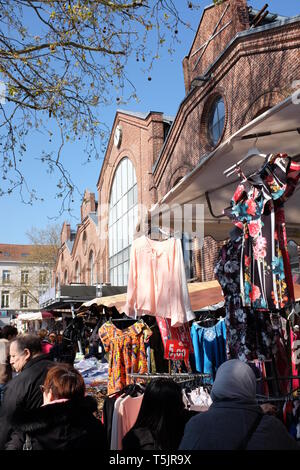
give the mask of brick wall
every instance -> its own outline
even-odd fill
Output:
[[[186,93],[190,92],[192,80],[197,77],[205,74],[207,70],[225,48],[230,41],[237,33],[249,28],[249,18],[246,0],[228,0],[219,5],[207,7],[202,16],[199,27],[189,54],[183,61],[183,65]]]
[[[224,131],[219,144],[255,117],[263,109],[274,106],[293,92],[292,82],[300,79],[300,22],[269,29],[255,30],[252,34],[240,37],[227,47],[236,34],[249,29],[246,0],[230,0],[218,6],[205,8],[196,36],[189,53],[183,62],[185,84],[187,95],[179,109],[164,146],[164,126],[162,113],[152,112],[143,117],[124,112],[117,112],[97,186],[98,194],[98,227],[86,216],[91,209],[91,205],[82,210],[82,222],[79,226],[71,255],[66,252],[67,248],[63,246],[61,252],[65,254],[64,260],[59,259],[57,271],[60,277],[67,267],[70,279],[74,280],[74,272],[76,261],[80,262],[82,282],[88,282],[88,255],[91,245],[84,254],[82,238],[85,231],[88,241],[94,244],[97,279],[101,282],[109,282],[108,269],[108,240],[100,240],[99,235],[107,232],[107,218],[103,210],[109,202],[111,188],[116,169],[123,158],[128,157],[135,167],[138,185],[138,202],[149,208],[166,194],[178,180],[190,172],[213,147],[209,139],[207,129],[209,113],[212,105],[217,96],[222,96],[225,102],[226,112]],[[222,242],[217,242],[211,237],[207,237],[201,250],[195,241],[194,265],[195,273],[200,282],[214,279],[213,270]],[[222,32],[209,44],[202,58],[195,68],[199,54],[198,50],[211,35],[223,12],[225,13],[218,28],[226,26]],[[201,87],[191,88],[191,81],[196,77],[205,73],[213,63],[210,80]],[[113,139],[115,130],[118,125],[122,127],[122,141],[119,147],[114,146]],[[70,226],[65,224],[62,233],[62,243],[70,239]],[[157,167],[152,175],[152,167],[155,162]]]
[[[82,221],[87,217],[90,212],[95,212],[96,208],[96,205],[95,194],[90,192],[91,191],[86,190],[84,196],[81,207],[81,219]]]
[[[195,238],[193,242],[193,262],[194,276],[199,282],[210,281],[215,279],[214,268],[218,259],[220,249],[225,242],[226,241],[216,241],[210,236],[204,238],[203,244],[202,248],[198,238]]]
[[[222,57],[213,70],[214,76],[205,86],[193,90],[186,98],[180,107],[154,174],[154,180],[158,193],[158,198],[163,197],[171,185],[171,175],[175,174],[177,169],[185,165],[188,174],[188,168],[193,168],[201,159],[204,155],[210,153],[214,148],[208,139],[207,122],[210,108],[216,96],[220,95],[224,98],[226,109],[225,128],[219,144],[243,126],[249,122],[264,108],[272,107],[294,92],[293,82],[300,79],[300,22],[279,28],[263,32],[259,32],[243,38],[232,46]]]

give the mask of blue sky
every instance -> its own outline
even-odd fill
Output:
[[[42,149],[50,145],[48,138],[35,132],[31,133],[27,155],[31,156],[30,160],[24,164],[23,171],[33,186],[35,186],[40,196],[44,198],[44,202],[37,202],[32,206],[23,204],[17,192],[11,195],[0,198],[0,210],[3,215],[0,231],[0,243],[13,243],[24,244],[29,242],[26,233],[32,226],[42,228],[51,223],[57,223],[62,224],[64,220],[69,221],[74,229],[80,221],[80,211],[81,195],[75,194],[72,218],[67,213],[57,219],[60,207],[60,201],[55,198],[57,176],[47,174],[42,165],[32,158]],[[112,125],[117,108],[141,112],[156,111],[161,111],[169,115],[175,115],[185,94],[182,67],[182,60],[189,50],[194,37],[194,32],[181,27],[179,31],[181,42],[176,48],[176,52],[172,57],[165,51],[156,63],[151,75],[152,80],[148,82],[148,74],[144,74],[138,67],[138,63],[134,60],[130,61],[127,70],[129,76],[135,84],[140,103],[132,102],[127,105],[113,105],[102,110],[102,118],[109,127]],[[64,163],[71,173],[74,182],[80,189],[83,195],[85,188],[97,193],[96,185],[101,167],[102,161],[94,161],[84,165],[83,145],[79,141],[67,146],[64,151]],[[278,13],[285,16],[292,16],[300,14],[300,6],[298,1],[292,0],[268,0],[269,11]],[[185,16],[196,31],[203,9]],[[249,0],[248,4],[258,9],[264,6],[265,0]],[[203,7],[211,4],[209,0],[201,1]],[[181,4],[182,0],[175,0],[176,6]]]

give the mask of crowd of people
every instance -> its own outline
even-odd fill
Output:
[[[103,424],[96,416],[97,402],[92,396],[87,395],[83,378],[73,365],[75,354],[65,354],[62,339],[47,334],[47,330],[42,330],[37,334],[19,334],[13,326],[5,326],[1,332],[0,347],[0,450],[55,450],[90,449],[105,450],[109,449]],[[145,389],[141,406],[136,422],[123,439],[123,449],[127,451],[150,450],[175,451],[204,450],[299,450],[298,443],[288,432],[285,426],[274,414],[274,410],[271,406],[261,407],[256,403],[256,376],[249,365],[238,360],[229,360],[219,367],[212,388],[211,397],[213,402],[207,412],[189,412],[184,406],[181,387],[169,378],[154,379],[148,383]]]

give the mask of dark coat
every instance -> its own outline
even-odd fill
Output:
[[[173,449],[163,449],[156,440],[153,434],[149,428],[143,427],[133,427],[124,437],[122,441],[122,449],[125,450],[177,450],[179,444],[184,431],[185,426],[188,421],[194,416],[198,414],[194,411],[184,410],[182,415],[182,419],[176,423],[176,429],[173,435]]]
[[[25,432],[29,435],[32,447],[32,450],[73,450],[84,449],[105,450],[107,446],[103,424],[92,414],[97,410],[97,401],[89,395],[80,401],[75,401],[71,400],[64,402],[59,402],[43,406],[37,409],[27,410],[19,410],[13,415],[12,420],[14,431],[11,436],[10,440],[6,445],[5,450],[21,450],[25,441]]]
[[[144,428],[134,428],[129,431],[124,437],[122,441],[122,450],[157,450],[159,449],[153,436],[151,432],[148,428]]]
[[[274,416],[263,415],[261,408],[257,405],[246,404],[241,402],[227,401],[213,403],[207,412],[201,413],[190,420],[185,427],[184,435],[178,450],[234,450],[239,449],[258,416],[261,415],[261,420],[256,430],[253,434],[246,447],[247,450],[300,450],[298,444],[289,434],[282,422]]]
[[[54,363],[48,359],[48,355],[41,355],[28,361],[22,371],[7,384],[4,396],[4,400],[1,407],[0,418],[0,449],[4,448],[5,444],[10,437],[10,434],[12,430],[10,420],[12,415],[18,407],[29,409],[37,408],[41,406],[43,401],[42,393],[39,387],[44,383],[44,380],[49,369]]]

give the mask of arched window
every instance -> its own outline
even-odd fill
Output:
[[[60,287],[59,277],[58,276],[56,277],[55,288],[56,292],[59,291]]]
[[[75,281],[76,283],[80,283],[80,272],[79,261],[77,261],[75,267]]]
[[[89,284],[92,285],[94,284],[94,254],[92,250],[91,249],[89,256]]]
[[[133,239],[134,231],[138,221],[138,204],[137,181],[134,167],[131,161],[125,156],[121,161],[116,170],[111,188],[109,214],[109,265],[110,283],[113,285],[127,285],[130,253],[130,249]]]
[[[84,255],[86,254],[87,250],[87,236],[85,231],[83,232],[82,241]]]
[[[65,270],[64,275],[64,285],[67,285],[68,281],[68,274],[67,270]]]
[[[212,144],[215,146],[217,145],[223,133],[225,120],[225,104],[223,99],[220,95],[213,103],[210,110],[209,114],[208,123],[208,128],[209,138]]]

